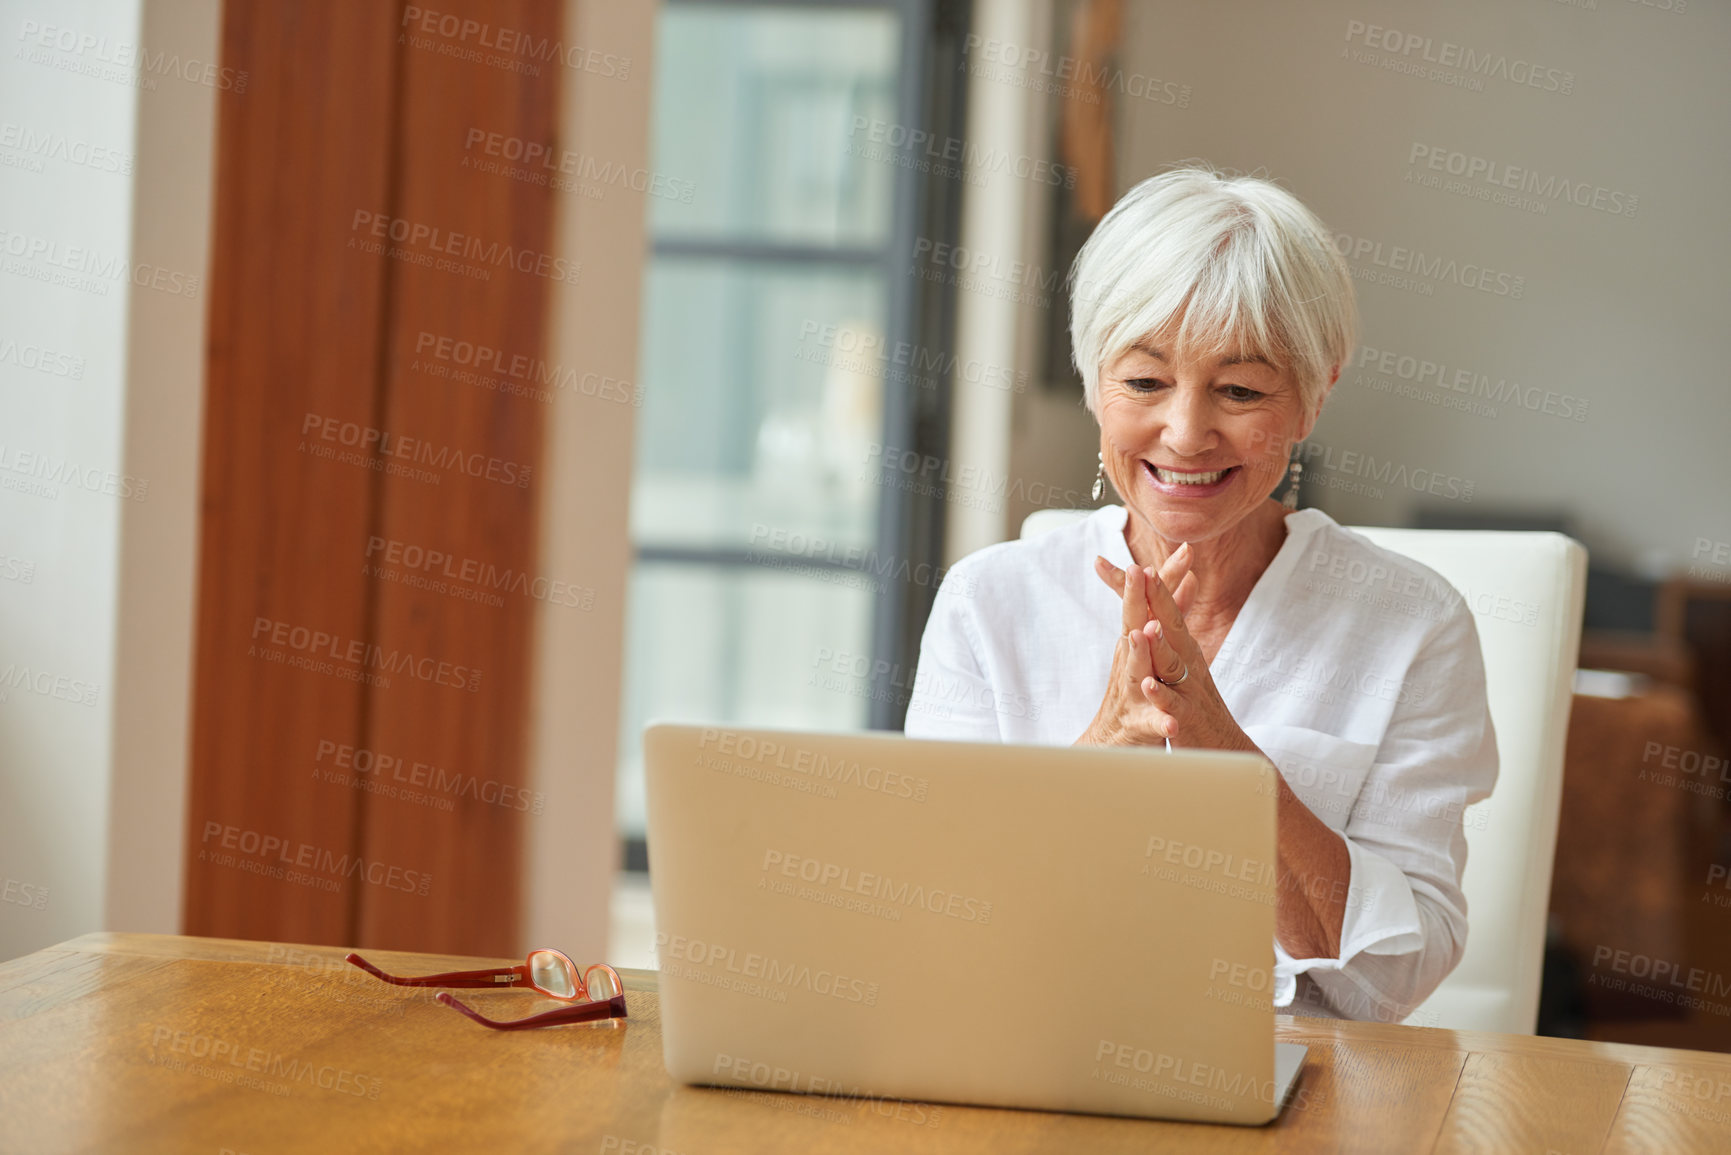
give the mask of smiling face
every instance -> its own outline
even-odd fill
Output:
[[[1200,542],[1226,533],[1265,502],[1286,475],[1292,443],[1308,435],[1316,417],[1303,403],[1295,376],[1257,356],[1225,354],[1188,358],[1177,355],[1172,341],[1154,337],[1101,367],[1097,408],[1106,473],[1132,513],[1167,542]]]

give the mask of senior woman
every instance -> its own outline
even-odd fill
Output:
[[[1434,572],[1344,529],[1318,509],[1295,510],[1298,443],[1308,436],[1354,342],[1355,312],[1352,280],[1322,223],[1289,193],[1268,182],[1179,168],[1138,184],[1100,222],[1073,267],[1072,342],[1088,409],[1100,423],[1100,473],[1124,500],[1036,540],[992,545],[957,562],[940,589],[925,631],[905,729],[909,736],[1016,742],[1218,749],[1263,753],[1279,770],[1274,1004],[1302,1014],[1385,1020],[1405,1018],[1461,960],[1466,938],[1464,807],[1490,794],[1498,763],[1475,624],[1461,597]],[[1287,503],[1271,496],[1285,482]]]

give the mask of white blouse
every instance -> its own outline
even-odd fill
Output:
[[[1300,1014],[1395,1021],[1405,1018],[1460,961],[1466,938],[1464,807],[1488,796],[1497,776],[1498,760],[1475,621],[1460,595],[1433,570],[1344,529],[1319,509],[1289,513],[1286,540],[1249,595],[1209,669],[1225,703],[1246,734],[1274,762],[1297,797],[1347,842],[1351,874],[1338,958],[1292,958],[1275,942],[1274,1004]],[[1126,508],[1110,505],[1033,541],[1004,542],[975,552],[951,567],[939,588],[924,636],[904,730],[908,737],[1071,745],[1086,731],[1102,700],[1121,620],[1121,600],[1093,572],[1096,554],[1123,568],[1133,564],[1124,533]]]

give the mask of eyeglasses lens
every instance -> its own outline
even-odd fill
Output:
[[[605,1001],[621,996],[623,992],[615,973],[606,967],[598,965],[590,968],[585,975],[589,998],[596,1001]]]
[[[536,986],[559,998],[573,998],[578,992],[578,979],[574,967],[562,956],[550,951],[536,951],[529,956],[531,982]]]

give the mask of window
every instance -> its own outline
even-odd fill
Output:
[[[930,0],[834,4],[675,1],[662,7],[658,32],[652,152],[663,195],[651,195],[641,358],[644,398],[638,421],[631,527],[637,554],[630,588],[617,814],[632,866],[641,868],[644,815],[641,730],[650,718],[831,729],[899,727],[930,592],[895,579],[896,562],[937,562],[940,514],[882,479],[884,448],[945,445],[948,384],[912,383],[882,351],[918,341],[947,310],[933,307],[934,292],[909,276],[909,255],[933,208],[948,202],[890,150],[869,147],[873,126],[927,124],[946,86],[930,84],[934,10]]]

